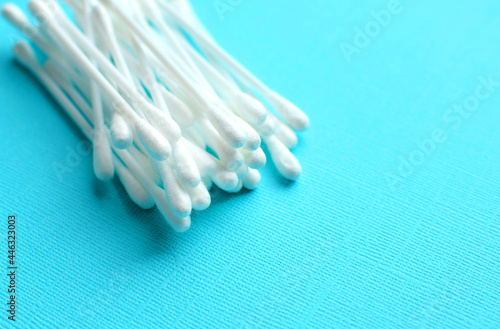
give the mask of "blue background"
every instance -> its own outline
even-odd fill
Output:
[[[207,211],[194,214],[192,229],[183,235],[175,234],[164,224],[156,210],[144,211],[133,205],[116,179],[106,184],[95,181],[91,156],[81,157],[79,164],[59,180],[51,165],[64,162],[71,149],[75,150],[83,138],[39,84],[13,61],[11,46],[18,33],[4,22],[0,22],[1,149],[0,166],[1,264],[7,263],[6,218],[11,212],[18,217],[18,328],[277,328],[498,328],[500,324],[500,151],[500,88],[480,104],[479,109],[458,125],[445,122],[446,111],[475,93],[480,77],[500,79],[500,5],[499,1],[400,0],[402,11],[348,62],[339,47],[344,42],[352,44],[357,26],[363,28],[373,19],[370,12],[387,8],[389,1],[317,1],[263,0],[244,1],[221,16],[214,8],[215,1],[192,0],[195,9],[217,40],[264,82],[300,106],[311,118],[312,128],[301,136],[300,144],[294,151],[303,166],[303,176],[293,185],[279,178],[272,163],[263,170],[263,181],[258,190],[231,196],[215,191],[213,204]],[[447,140],[402,176],[398,168],[418,149],[417,143],[432,137],[435,128],[445,129]],[[7,302],[7,276],[0,280],[2,310]],[[0,312],[0,327],[11,327],[5,311]],[[15,1],[24,7],[27,1]]]

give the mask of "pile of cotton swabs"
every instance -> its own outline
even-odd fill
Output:
[[[258,170],[266,164],[266,156],[261,147],[261,139],[265,144],[279,173],[289,180],[297,180],[302,168],[289,149],[297,145],[296,131],[303,131],[310,125],[307,116],[295,106],[263,84],[223,50],[204,29],[186,0],[70,0],[64,0],[75,16],[71,21],[56,0],[31,0],[28,8],[40,24],[33,26],[20,9],[11,3],[2,7],[3,16],[30,38],[47,57],[42,65],[29,44],[20,40],[14,47],[17,60],[32,72],[58,101],[93,144],[93,163],[96,176],[102,180],[111,179],[116,173],[133,201],[145,210],[156,206],[175,230],[182,232],[190,227],[192,210],[205,210],[211,203],[209,191],[213,184],[228,192],[234,193],[244,188],[255,189],[261,180]],[[269,109],[259,101],[259,96],[271,104]]]

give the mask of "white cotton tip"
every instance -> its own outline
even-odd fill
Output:
[[[259,134],[253,127],[243,120],[237,116],[235,116],[236,119],[239,123],[242,129],[244,129],[245,133],[247,137],[247,140],[243,148],[251,151],[256,150],[261,147],[261,138]]]
[[[212,106],[207,109],[206,113],[209,120],[226,143],[233,148],[239,148],[245,145],[247,138],[245,132],[234,118],[228,113],[222,110],[213,104]]]
[[[263,124],[256,126],[254,126],[255,128],[263,137],[268,136],[274,135],[276,131],[277,127],[276,120],[273,116],[270,115],[269,114]]]
[[[112,153],[107,132],[103,129],[99,129],[94,131],[93,142],[93,163],[94,171],[96,176],[99,180],[106,181],[112,179],[114,175],[114,167],[112,159]]]
[[[233,170],[235,170],[241,167],[244,163],[244,158],[242,154],[237,150],[230,147],[226,144],[220,144],[219,146],[215,147],[217,154],[222,162],[229,168]]]
[[[289,126],[277,119],[277,128],[275,134],[278,139],[288,148],[291,149],[295,147],[298,143],[298,139],[297,135]]]
[[[249,171],[249,167],[245,164],[243,164],[240,168],[236,169],[235,172],[239,180],[243,179],[247,175]]]
[[[200,184],[201,180],[201,175],[196,163],[181,139],[176,143],[172,145],[172,155],[174,160],[176,171],[180,180],[185,186],[189,188],[193,188]]]
[[[174,120],[180,125],[184,127],[189,127],[193,125],[195,121],[195,116],[189,107],[175,95],[162,86],[161,89],[163,97],[171,115]]]
[[[116,169],[117,174],[128,195],[134,203],[143,209],[149,209],[153,208],[155,204],[154,200],[150,194],[146,189],[143,184],[139,182],[133,174],[120,161],[116,160],[114,162]]]
[[[238,150],[233,148],[226,143],[224,141],[215,129],[210,123],[205,120],[201,120],[200,123],[206,136],[207,141],[209,145],[217,154],[220,160],[230,169],[234,170],[240,167],[244,162],[244,158]]]
[[[257,188],[260,183],[261,179],[261,175],[258,170],[253,169],[249,169],[249,171],[247,175],[243,180],[243,185],[246,189],[251,190],[253,190]]]
[[[27,42],[23,41],[17,41],[14,47],[14,53],[18,61],[29,67],[31,67],[35,64],[37,64],[37,61],[34,52],[32,48]]]
[[[11,3],[7,3],[2,6],[2,15],[4,18],[18,29],[28,34],[32,34],[34,31],[27,17],[19,7]]]
[[[171,207],[172,211],[176,216],[181,218],[189,216],[191,214],[192,208],[191,198],[180,182],[177,178],[174,171],[166,161],[163,161],[158,163],[160,167],[163,184],[167,198]]]
[[[183,217],[176,216],[172,210],[164,190],[160,188],[155,186],[153,190],[153,196],[156,202],[158,209],[167,221],[174,231],[181,233],[187,231],[191,226],[191,220],[189,216]]]
[[[212,156],[192,142],[188,140],[183,138],[184,145],[187,149],[197,166],[201,176],[207,176],[213,173],[215,169],[216,165],[216,161]]]
[[[242,150],[241,151],[245,159],[245,163],[249,168],[256,169],[260,169],[264,167],[267,161],[267,157],[261,147],[258,149],[254,151]]]
[[[226,192],[231,193],[238,193],[242,190],[243,186],[243,183],[241,179],[238,182],[237,186],[234,188],[230,190],[226,190]]]
[[[228,191],[236,188],[239,180],[236,173],[223,165],[222,163],[218,162],[216,168],[210,177],[212,179],[213,183],[223,190]]]
[[[300,176],[302,169],[298,161],[286,146],[282,143],[274,136],[270,136],[265,138],[265,142],[271,155],[273,161],[276,167],[282,176],[290,180],[296,180]]]
[[[276,110],[291,127],[297,131],[304,131],[309,127],[310,123],[309,119],[306,114],[288,100],[273,91],[269,96],[268,100],[273,106]]]
[[[170,143],[174,143],[178,141],[181,136],[181,132],[180,128],[176,122],[168,115],[149,103],[143,101],[141,108],[146,115],[153,126],[157,128],[159,132],[160,132],[167,138]]]
[[[233,100],[234,104],[248,122],[255,125],[261,125],[266,120],[267,116],[267,110],[262,103],[253,97],[245,93],[241,92],[234,96]]]
[[[207,209],[210,205],[211,203],[211,199],[210,194],[205,184],[202,183],[197,186],[193,188],[189,189],[187,189],[188,192],[192,202],[192,206],[194,210],[202,211]]]
[[[248,134],[249,138],[248,137],[247,142],[243,147],[244,149],[252,151],[257,150],[261,145],[261,139],[257,132],[256,134],[251,133],[253,134]]]
[[[144,120],[140,119],[135,122],[134,129],[139,139],[146,149],[149,154],[155,159],[160,161],[168,158],[171,152],[171,147],[169,143],[164,136],[157,131],[153,126]]]
[[[41,0],[30,0],[28,6],[29,9],[32,14],[41,22],[46,22],[53,18],[54,17],[51,17],[53,14],[45,2]]]
[[[132,143],[134,138],[132,129],[128,123],[122,115],[116,111],[113,111],[110,129],[111,133],[111,137],[113,145],[119,149],[125,149],[129,148]]]

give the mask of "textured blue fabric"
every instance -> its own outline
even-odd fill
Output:
[[[0,23],[1,146],[0,159],[0,265],[3,274],[7,265],[6,218],[10,212],[18,217],[18,315],[15,327],[6,317],[7,276],[0,278],[0,328],[439,328],[500,328],[500,151],[500,88],[486,86],[485,80],[500,81],[500,3],[496,1],[409,0],[393,1],[305,1],[275,0],[233,1],[193,0],[194,7],[220,44],[270,86],[303,108],[311,117],[312,129],[301,136],[300,145],[293,151],[303,164],[304,175],[294,184],[279,178],[273,164],[264,168],[262,185],[255,191],[232,196],[215,192],[211,209],[194,215],[192,229],[183,235],[175,234],[163,223],[156,210],[142,211],[133,205],[116,179],[106,185],[94,179],[91,156],[71,158],[72,172],[57,176],[52,164],[64,163],[84,138],[38,83],[12,60],[11,42],[19,35],[4,22]],[[474,112],[453,113],[453,105],[465,102]],[[368,29],[370,36],[358,35],[357,28]],[[392,10],[390,22],[386,16],[380,10]],[[377,29],[374,16],[386,26]],[[483,99],[475,104],[475,92]]]

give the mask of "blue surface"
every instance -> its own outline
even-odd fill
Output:
[[[91,156],[83,156],[60,181],[51,166],[61,162],[84,139],[43,89],[12,60],[11,44],[17,33],[1,21],[0,64],[1,106],[0,210],[3,253],[1,264],[7,264],[6,219],[9,212],[18,216],[18,312],[16,328],[373,328],[500,328],[500,151],[500,87],[495,90],[467,120],[446,111],[475,93],[482,77],[500,80],[500,5],[499,1],[401,0],[399,13],[348,62],[340,49],[343,42],[352,44],[358,27],[370,26],[371,12],[387,8],[392,1],[318,1],[247,0],[220,16],[214,8],[215,1],[192,0],[197,12],[220,43],[265,82],[308,112],[312,125],[294,152],[303,164],[304,175],[292,185],[279,178],[272,164],[263,169],[263,182],[257,191],[231,196],[216,192],[211,209],[194,215],[192,229],[184,235],[175,234],[162,222],[156,210],[144,212],[131,203],[116,180],[108,184],[99,184],[93,176]],[[433,137],[434,129],[443,129],[446,139],[437,136],[436,148],[422,159],[418,144]],[[0,279],[1,303],[7,303],[7,278]],[[2,310],[0,327],[12,327]]]

